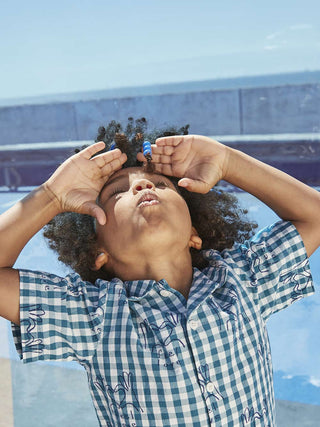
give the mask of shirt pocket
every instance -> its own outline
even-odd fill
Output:
[[[208,306],[215,320],[214,324],[221,334],[230,340],[232,338],[236,340],[243,338],[247,334],[247,329],[252,321],[252,312],[242,302],[237,290],[233,289],[227,289],[222,292],[214,293],[207,302]]]

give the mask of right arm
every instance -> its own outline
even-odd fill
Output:
[[[18,271],[12,268],[21,251],[29,240],[48,222],[59,212],[56,204],[49,196],[43,185],[32,192],[26,197],[0,216],[0,314],[1,316],[19,325],[19,275]]]
[[[100,190],[111,175],[120,168],[126,160],[126,156],[118,150],[113,150],[95,157],[91,157],[105,147],[104,143],[100,142],[87,148],[81,152],[73,156],[61,165],[48,181],[36,189],[6,212],[0,216],[0,316],[17,324],[20,324],[19,307],[19,273],[13,266],[21,251],[29,240],[46,224],[56,215],[62,212],[71,211],[90,215],[96,218],[99,223],[104,224],[106,220],[105,213],[95,202]]]

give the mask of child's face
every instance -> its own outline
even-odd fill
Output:
[[[192,227],[189,210],[185,201],[177,191],[173,183],[165,176],[155,173],[145,173],[140,166],[120,170],[112,175],[100,194],[99,203],[106,213],[107,221],[105,226],[97,225],[98,240],[101,247],[115,260],[123,263],[130,262],[136,258],[138,263],[141,257],[156,256],[165,252],[171,257],[175,250],[181,250],[188,247]]]

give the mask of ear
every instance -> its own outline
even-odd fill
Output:
[[[95,262],[94,266],[91,267],[91,270],[96,271],[100,270],[103,266],[104,265],[108,262],[109,258],[109,256],[105,251],[101,251],[97,256],[95,260]]]
[[[202,246],[202,240],[199,236],[197,230],[192,226],[191,234],[189,242],[189,247],[192,247],[198,250],[200,250]]]

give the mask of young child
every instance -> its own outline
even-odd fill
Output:
[[[40,360],[77,360],[87,371],[90,391],[101,426],[275,426],[274,401],[271,356],[265,324],[271,314],[314,292],[308,258],[320,244],[319,194],[291,177],[244,154],[209,138],[195,135],[168,136],[156,140],[152,148],[153,172],[133,163],[129,138],[119,135],[120,127],[116,125],[115,140],[127,155],[118,148],[109,150],[112,141],[104,128],[100,130],[100,139],[106,140],[86,148],[63,163],[46,182],[0,217],[0,315],[12,321],[17,350],[25,363]],[[48,222],[46,234],[62,259],[78,272],[63,278],[50,274],[12,268],[20,252],[29,239]],[[243,219],[232,197],[211,189],[221,178],[256,196],[275,211],[282,220],[248,239],[254,226]],[[140,146],[145,136],[138,132],[132,139]],[[141,152],[137,154],[138,161],[147,161]],[[213,216],[208,215],[208,205],[214,212]],[[212,249],[207,245],[216,242]]]

